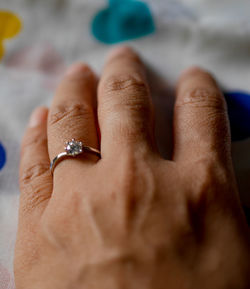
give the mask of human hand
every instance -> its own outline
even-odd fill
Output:
[[[96,91],[97,80],[92,71],[85,65],[77,65],[65,76],[56,93],[47,119],[47,108],[40,108],[35,111],[23,140],[20,169],[20,186],[21,190],[18,231],[15,255],[15,277],[17,289],[124,289],[207,289],[248,289],[250,283],[249,232],[239,204],[238,193],[231,161],[230,136],[225,101],[215,81],[210,74],[197,68],[185,72],[179,81],[174,112],[174,132],[173,156],[171,160],[165,160],[159,155],[155,141],[153,110],[143,64],[137,55],[128,48],[120,48],[109,57]],[[63,150],[64,142],[73,138],[84,141],[87,145],[101,150],[101,159],[87,152],[80,156],[63,160],[55,169],[53,178],[49,170],[49,162]]]

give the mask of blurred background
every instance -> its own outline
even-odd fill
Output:
[[[38,105],[49,105],[57,84],[68,65],[77,61],[87,62],[100,74],[108,50],[114,45],[125,42],[135,48],[147,63],[154,102],[156,107],[157,136],[161,153],[167,158],[171,153],[171,130],[172,108],[174,101],[174,88],[180,72],[191,65],[198,65],[212,72],[224,91],[228,106],[232,132],[233,154],[234,164],[240,189],[241,200],[246,212],[250,205],[250,1],[241,0],[123,0],[1,0],[0,5],[0,289],[14,289],[12,264],[17,222],[18,200],[19,194],[18,181],[19,148],[21,139],[31,111]]]

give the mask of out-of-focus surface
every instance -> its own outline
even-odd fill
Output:
[[[86,61],[99,73],[104,62],[104,57],[110,47],[97,41],[91,34],[91,24],[95,15],[107,5],[107,1],[101,0],[1,0],[0,11],[8,11],[17,15],[22,20],[22,29],[20,33],[7,41],[1,41],[0,46],[4,45],[4,56],[0,63],[0,249],[0,289],[14,289],[12,268],[14,247],[17,224],[18,198],[19,197],[18,180],[19,148],[22,136],[29,116],[33,108],[39,105],[49,105],[56,85],[66,67],[74,61]],[[144,37],[132,40],[129,44],[139,51],[148,64],[155,73],[150,75],[157,117],[157,134],[162,153],[167,155],[167,141],[170,140],[173,97],[173,88],[179,74],[182,70],[191,65],[199,65],[211,71],[216,77],[225,91],[243,91],[250,95],[250,2],[242,0],[150,0],[144,1],[148,4],[154,21],[155,32]],[[250,208],[250,138],[242,141],[233,143],[233,157],[243,203]],[[0,36],[4,25],[0,21]]]

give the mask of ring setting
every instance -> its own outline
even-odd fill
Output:
[[[83,143],[81,141],[77,141],[74,139],[70,140],[72,141],[65,142],[65,151],[66,151],[68,155],[72,156],[76,156],[82,153],[83,151]]]
[[[101,158],[101,154],[100,151],[94,148],[90,147],[86,145],[81,141],[78,141],[73,138],[69,141],[65,142],[64,152],[59,153],[53,160],[50,164],[50,168],[52,175],[53,173],[55,168],[58,163],[64,159],[70,157],[75,157],[81,154],[86,153],[90,153],[94,154],[100,158]]]

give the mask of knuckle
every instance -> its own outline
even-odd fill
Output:
[[[68,246],[72,240],[72,236],[77,232],[82,225],[78,221],[85,217],[85,213],[82,209],[82,199],[77,198],[76,193],[70,196],[73,199],[67,198],[63,202],[60,207],[52,205],[47,207],[46,212],[42,215],[40,223],[41,227],[41,231],[45,238],[49,239],[49,240],[53,239],[55,243],[60,246]],[[76,211],[77,213],[77,219],[76,216]]]
[[[220,217],[224,210],[225,204],[225,200],[228,207],[231,207],[231,202],[232,202],[230,194],[228,194],[232,189],[232,182],[230,185],[230,179],[232,178],[225,167],[217,162],[209,159],[201,159],[201,160],[194,162],[194,168],[190,171],[197,172],[191,176],[188,180],[189,184],[191,178],[191,187],[190,192],[186,200],[187,215],[191,230],[191,235],[194,236],[196,241],[203,238],[204,234],[203,225],[211,216],[211,212],[213,212],[213,219],[215,216]]]
[[[22,170],[20,176],[20,182],[25,185],[25,184],[30,183],[40,178],[48,176],[49,172],[49,164],[47,163],[41,163],[41,162],[39,163],[34,165],[30,167],[28,167]]]
[[[20,180],[20,189],[22,193],[22,212],[27,213],[31,211],[45,201],[50,198],[51,191],[50,182],[48,181],[48,177],[50,173],[48,164],[39,164],[25,170],[21,173]]]
[[[117,105],[119,106],[120,105],[123,110],[131,113],[135,113],[135,115],[141,116],[145,118],[149,118],[151,114],[151,104],[149,98],[144,94],[139,94],[135,95],[128,96],[130,95],[128,95],[122,99],[122,101]]]
[[[148,93],[148,87],[146,83],[140,74],[135,73],[128,75],[112,76],[107,79],[104,85],[104,89],[105,93],[110,94],[111,92],[111,94],[124,91],[133,93],[133,95],[144,95]]]
[[[32,133],[27,134],[24,138],[22,144],[22,152],[23,150],[27,150],[31,147],[35,147],[46,146],[47,144],[47,136],[43,134],[41,134],[40,130],[33,130]]]
[[[122,198],[123,202],[127,204],[123,209],[127,211],[126,216],[128,212],[133,214],[136,210],[141,210],[143,206],[140,206],[143,202],[144,206],[146,201],[151,202],[154,197],[156,193],[155,187],[156,183],[155,176],[154,172],[150,165],[145,162],[145,160],[140,159],[144,156],[134,155],[128,156],[121,158],[119,166],[116,171],[123,171],[123,178],[118,181],[112,193],[112,197]],[[138,165],[140,168],[143,167],[143,169],[138,169]],[[141,162],[141,167],[139,164]]]
[[[196,173],[193,179],[193,189],[192,189],[194,200],[199,201],[204,199],[211,201],[218,198],[219,194],[224,191],[227,186],[229,178],[230,178],[228,170],[224,166],[223,164],[220,164],[218,160],[214,160],[211,158],[204,158],[199,160],[194,163],[194,168]]]
[[[140,76],[135,74],[136,75],[122,76],[113,76],[107,80],[104,89],[105,93],[105,97],[103,101],[102,111],[107,115],[118,120],[123,118],[128,119],[133,118],[133,122],[134,124],[138,118],[138,122],[136,125],[140,124],[142,118],[145,119],[145,118],[152,119],[152,106],[151,101],[149,97],[149,90],[147,85],[143,79]],[[124,128],[118,121],[117,124],[125,133],[131,131],[129,128]],[[129,126],[134,127],[130,123]]]
[[[83,117],[88,119],[89,118],[93,116],[93,111],[92,106],[86,103],[80,103],[82,104],[62,105],[58,105],[58,106],[54,108],[49,117],[49,118],[48,122],[50,126],[54,126],[63,125],[66,123],[70,123],[73,121],[81,120]]]
[[[48,188],[44,185],[46,184],[38,184],[40,185],[32,186],[33,185],[26,186],[23,199],[21,203],[21,209],[22,213],[26,215],[30,212],[31,212],[41,204],[48,200],[50,198],[50,194],[47,190],[46,194],[44,190]]]
[[[121,77],[112,77],[106,81],[106,92],[105,96],[102,100],[102,107],[101,112],[103,115],[103,119],[110,124],[110,133],[112,134],[115,141],[120,142],[119,136],[123,136],[127,140],[125,141],[135,143],[140,139],[145,137],[149,132],[149,128],[153,121],[153,111],[148,89],[147,84],[137,75]]]
[[[112,112],[117,112],[118,116],[124,114],[125,117],[127,113],[128,114],[130,114],[127,116],[131,116],[140,121],[141,121],[141,118],[145,119],[151,119],[151,112],[152,114],[151,104],[149,98],[146,97],[142,95],[141,96],[137,95],[138,96],[132,95],[125,95],[125,96],[116,101],[111,102],[111,100],[109,103],[110,107],[108,106]]]
[[[185,92],[183,97],[177,101],[176,105],[177,109],[178,107],[182,107],[187,105],[199,108],[211,108],[216,109],[220,111],[225,109],[225,102],[223,97],[220,92],[216,89],[198,88],[194,88],[196,89],[190,89]]]
[[[142,149],[143,144],[144,143],[140,141],[148,136],[148,132],[144,125],[140,123],[136,124],[135,122],[131,123],[131,124],[120,121],[115,123],[114,123],[111,128],[110,132],[115,143],[118,144],[123,144],[125,138],[127,144],[134,144],[139,143],[141,147],[139,148]]]

